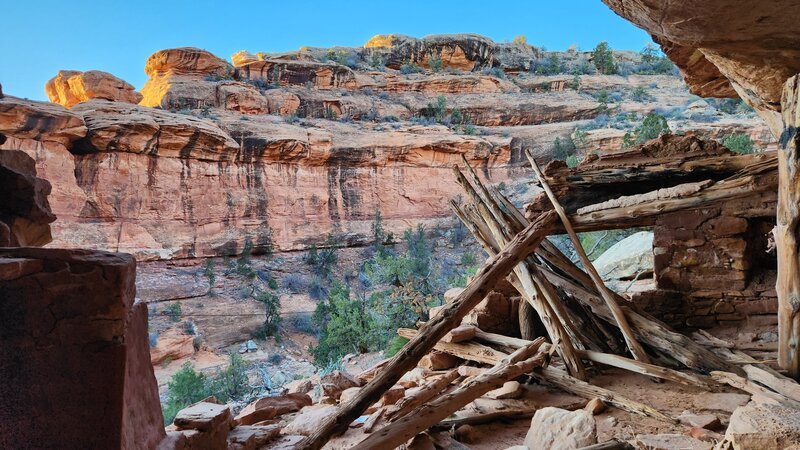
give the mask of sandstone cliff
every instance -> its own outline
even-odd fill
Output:
[[[528,148],[545,161],[553,158],[553,139],[570,137],[578,128],[588,130],[578,146],[581,153],[617,148],[625,135],[646,113],[667,107],[672,129],[720,139],[732,133],[746,133],[762,148],[773,145],[767,129],[752,116],[722,113],[710,103],[695,105],[679,79],[669,75],[538,75],[538,68],[555,54],[522,44],[499,44],[475,35],[446,35],[417,38],[391,35],[372,38],[363,48],[306,49],[284,54],[236,52],[232,64],[202,49],[184,48],[161,50],[146,60],[145,71],[150,78],[139,94],[123,81],[102,72],[62,72],[46,85],[51,99],[70,108],[9,97],[0,100],[0,131],[9,137],[1,148],[23,150],[35,159],[39,175],[52,183],[51,205],[58,220],[53,226],[53,245],[131,252],[140,260],[235,254],[250,240],[257,251],[302,249],[334,233],[345,246],[367,241],[374,212],[381,211],[387,229],[396,233],[418,223],[433,225],[448,214],[447,200],[459,192],[449,169],[464,156],[493,182],[511,181],[525,164],[521,153]],[[555,55],[570,64],[586,63],[587,54],[570,52]],[[617,53],[620,63],[632,64],[637,54]],[[596,100],[602,92],[611,92],[610,104]],[[634,99],[636,90],[649,92],[648,99]]]

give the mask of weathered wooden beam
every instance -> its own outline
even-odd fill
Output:
[[[747,364],[743,367],[748,379],[763,385],[784,396],[795,401],[800,402],[800,384],[793,380],[771,370],[761,367]]]
[[[641,374],[686,385],[702,387],[707,389],[710,387],[708,382],[695,375],[687,374],[674,370],[651,364],[645,363],[621,356],[593,351],[585,350],[578,352],[580,356],[586,359],[597,363],[619,368]]]
[[[535,309],[547,331],[548,335],[557,348],[559,353],[564,360],[571,374],[581,379],[586,379],[585,367],[575,353],[575,348],[584,348],[576,333],[568,327],[572,322],[552,287],[538,272],[537,267],[521,262],[513,269],[517,283],[513,283],[525,301]],[[481,222],[485,224],[494,241],[502,245],[522,226],[518,223],[510,222],[503,213],[500,205],[495,202],[490,192],[480,180],[464,158],[466,175],[454,167],[455,178],[475,204]]]
[[[778,268],[776,288],[779,306],[778,311],[779,346],[778,359],[779,365],[788,372],[790,377],[800,380],[800,235],[800,140],[800,75],[795,75],[785,82],[781,103],[784,129],[779,141],[778,158],[778,187],[777,224],[773,232],[776,244]]]
[[[459,324],[464,316],[478,304],[494,288],[498,281],[510,273],[517,264],[533,252],[549,232],[556,220],[555,213],[546,213],[534,220],[507,245],[504,249],[488,260],[476,274],[461,294],[444,308],[420,330],[420,334],[402,348],[386,365],[383,370],[361,389],[356,397],[339,407],[337,413],[328,418],[316,431],[298,444],[298,449],[311,450],[318,450],[334,435],[346,431],[349,425],[373,404],[425,355],[450,330]]]
[[[460,377],[458,369],[453,369],[445,374],[437,377],[411,392],[386,411],[385,416],[387,420],[392,421],[405,415],[412,410],[418,407],[432,399],[438,395],[454,381]]]
[[[424,431],[447,417],[451,414],[482,395],[492,390],[500,387],[507,381],[529,372],[534,368],[546,363],[546,353],[542,351],[532,357],[540,348],[546,346],[543,338],[539,338],[530,345],[519,349],[501,361],[497,365],[463,384],[453,391],[439,397],[402,418],[374,432],[354,447],[353,450],[392,449],[397,447],[419,433]]]
[[[532,155],[528,151],[526,153],[532,167],[538,178],[541,185],[551,202],[574,246],[586,271],[594,283],[598,292],[600,293],[611,312],[616,323],[624,336],[627,345],[631,353],[636,360],[648,363],[649,359],[644,349],[637,340],[622,310],[610,290],[605,284],[586,253],[577,234],[573,228],[565,211],[552,191]]]
[[[731,386],[754,395],[760,396],[766,398],[793,409],[800,409],[800,402],[797,401],[775,392],[752,381],[732,373],[719,371],[715,371],[711,373],[712,378],[718,382],[727,384]]]
[[[505,356],[505,354],[486,346],[473,342],[451,343],[440,341],[435,344],[434,349],[457,357],[466,360],[485,364],[492,365]],[[397,332],[398,335],[407,339],[413,339],[420,334],[417,330],[406,328],[400,328]]]
[[[605,402],[624,410],[637,414],[655,418],[672,423],[678,422],[651,407],[629,399],[621,395],[607,389],[595,386],[570,376],[564,371],[550,367],[545,367],[534,372],[534,377],[540,380],[545,381],[558,387],[566,391],[588,399],[599,398]]]

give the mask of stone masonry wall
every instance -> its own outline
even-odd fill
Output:
[[[145,303],[135,303],[135,262],[130,255],[83,250],[61,250],[37,248],[0,248],[0,403],[0,448],[119,449],[154,449],[165,435],[156,382],[150,363],[147,336],[147,311]]]
[[[643,294],[634,299],[639,305],[675,327],[690,326],[704,328],[747,321],[759,325],[776,325],[777,299],[775,289],[775,257],[767,252],[767,240],[772,224],[766,219],[740,217],[723,207],[666,214],[659,218],[654,228],[654,275],[657,289]]]

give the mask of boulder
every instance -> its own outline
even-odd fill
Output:
[[[653,271],[653,231],[641,231],[628,236],[610,247],[593,262],[596,269],[604,280],[617,279],[632,279],[639,274],[645,274]]]
[[[472,325],[486,332],[514,335],[518,328],[518,303],[496,292],[492,291],[462,319],[462,324],[467,325]]]
[[[201,78],[207,75],[223,77],[231,75],[233,69],[231,64],[207,51],[191,47],[182,47],[157,51],[148,58],[145,65],[145,72],[149,77],[161,76],[170,74],[191,75]]]
[[[452,368],[459,364],[462,360],[455,356],[443,352],[431,351],[420,359],[417,366],[429,370],[443,370]]]
[[[87,131],[82,118],[77,114],[59,105],[51,103],[26,100],[6,95],[0,99],[0,134],[20,139],[32,139],[42,142],[51,142],[60,144],[65,147],[70,147],[72,142],[85,136]]]
[[[349,375],[343,372],[336,370],[322,377],[321,380],[322,391],[324,395],[338,399],[343,391],[349,388],[358,387],[359,385],[358,381]]]
[[[70,448],[127,449],[154,448],[165,436],[156,380],[149,360],[146,303],[135,303],[135,262],[130,255],[84,250],[69,250],[25,247],[0,249],[0,269],[9,258],[16,267],[23,259],[25,270],[12,277],[0,277],[0,328],[3,332],[0,353],[0,395],[3,404],[0,448]]]
[[[225,448],[228,435],[234,424],[229,406],[205,402],[198,402],[178,412],[173,422],[177,429],[185,434],[188,440],[190,449],[216,449]]]
[[[299,411],[304,407],[312,404],[311,398],[306,393],[292,393],[286,395],[271,397],[266,397],[256,400],[245,407],[235,418],[236,423],[240,425],[251,425],[255,423],[274,418],[283,414]]]
[[[531,449],[571,450],[592,445],[597,443],[596,425],[594,417],[588,412],[583,410],[569,411],[552,407],[546,407],[536,411],[525,439],[524,445]]]
[[[177,429],[182,430],[214,431],[227,429],[228,431],[233,424],[231,412],[229,406],[206,402],[198,402],[178,412],[173,422]]]
[[[228,450],[256,450],[278,438],[281,429],[279,425],[257,426],[239,425],[229,432],[227,438]]]
[[[0,232],[0,246],[42,246],[52,241],[49,224],[57,220],[50,208],[48,197],[51,191],[51,186],[49,182],[36,176],[37,173],[34,160],[24,152],[15,150],[2,150],[0,154],[0,196],[3,200],[0,204],[0,222],[3,226]]]
[[[495,44],[492,40],[482,36],[470,34],[433,35],[419,39],[408,36],[396,34],[376,35],[366,42],[364,46],[368,58],[376,57],[383,59],[386,66],[398,70],[402,65],[410,62],[425,67],[430,67],[432,57],[439,59],[442,67],[470,71],[491,67],[494,63]]]
[[[779,405],[751,403],[736,409],[730,417],[729,422],[721,448],[736,450],[747,450],[751,449],[768,450],[775,450],[784,449],[793,445],[800,445],[800,411]]]
[[[678,434],[650,434],[648,435],[637,435],[635,440],[638,449],[643,450],[673,450],[677,449],[686,450],[712,450],[714,444],[693,438],[689,436]]]
[[[183,332],[176,328],[171,328],[158,336],[155,347],[150,348],[150,353],[151,363],[154,365],[160,364],[168,359],[173,360],[177,360],[193,355],[195,350],[193,343],[194,337]]]
[[[298,435],[307,436],[316,431],[323,421],[338,411],[338,407],[330,405],[316,405],[303,408],[293,421],[284,428],[281,433],[284,435]]]
[[[283,386],[287,391],[287,393],[292,394],[298,393],[301,394],[306,394],[310,392],[314,389],[314,383],[309,379],[303,379],[299,380],[294,380]]]
[[[338,399],[340,404],[346,403],[356,397],[361,389],[360,387],[352,387],[346,389],[342,391]]]
[[[219,161],[230,160],[235,156],[239,146],[231,137],[210,120],[134,105],[97,100],[92,100],[75,106],[72,110],[82,116],[88,128],[87,138],[74,148],[72,152],[81,154],[101,152],[126,152],[177,158],[194,158],[202,160]]]
[[[326,90],[338,88],[351,89],[357,88],[355,74],[349,67],[333,63],[325,63],[312,61],[271,59],[251,62],[242,65],[237,68],[238,76],[243,79],[259,82],[275,86],[303,86],[310,85],[317,89]]]
[[[76,71],[59,71],[57,75],[46,83],[45,90],[50,101],[69,108],[78,103],[97,98],[106,100],[137,104],[144,98],[132,85],[117,77],[107,72],[93,70],[84,72]]]

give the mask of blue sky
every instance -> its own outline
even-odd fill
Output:
[[[109,71],[140,89],[146,80],[143,70],[146,57],[160,49],[183,46],[202,47],[227,60],[236,50],[265,51],[288,51],[304,46],[359,46],[376,34],[400,33],[419,37],[430,34],[468,32],[481,34],[500,42],[510,40],[517,35],[525,35],[529,43],[552,50],[562,50],[573,44],[582,49],[590,49],[603,39],[616,49],[639,50],[650,40],[649,35],[615,15],[600,0],[454,1],[431,0],[315,1],[277,1],[141,0],[137,1],[30,0],[6,2],[2,9],[3,37],[0,41],[0,81],[6,94],[45,101],[44,83],[61,69]]]

